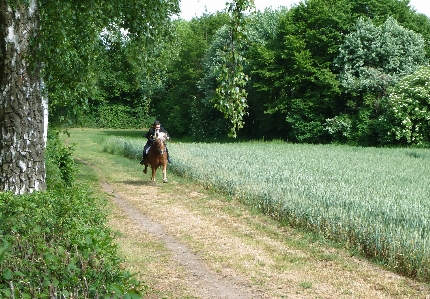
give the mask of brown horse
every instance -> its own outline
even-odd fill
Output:
[[[152,171],[152,175],[151,180],[155,183],[156,171],[159,167],[162,167],[163,175],[163,182],[167,184],[167,175],[166,177],[167,169],[167,163],[168,165],[166,147],[165,141],[166,143],[167,136],[164,132],[160,132],[154,137],[154,141],[149,150],[144,162],[145,167],[143,171],[146,175],[147,171],[148,163],[151,167]]]

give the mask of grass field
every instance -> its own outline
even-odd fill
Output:
[[[430,275],[430,170],[430,149],[409,149],[367,148],[327,145],[301,145],[278,142],[251,142],[222,144],[218,143],[178,143],[170,142],[168,146],[174,162],[168,168],[182,176],[198,181],[208,188],[213,188],[236,198],[246,204],[261,210],[282,222],[317,232],[371,258],[375,258],[396,271],[428,282]],[[139,160],[144,141],[137,135],[123,134],[127,137],[116,136],[103,138],[104,151]]]

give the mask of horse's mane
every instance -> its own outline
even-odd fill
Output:
[[[156,134],[155,133],[154,140],[155,141],[160,140],[164,142],[167,138],[167,134],[164,132],[160,132]]]
[[[166,146],[167,134],[163,132],[158,132],[160,133],[156,133],[153,137],[153,145],[160,150],[164,151]]]

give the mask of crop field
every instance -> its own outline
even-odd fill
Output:
[[[328,145],[302,145],[279,142],[214,143],[168,143],[173,162],[167,170],[197,181],[205,186],[225,193],[248,205],[259,209],[283,223],[310,230],[341,243],[346,247],[359,252],[370,258],[375,258],[397,272],[429,282],[430,274],[430,149],[408,149],[368,148]],[[136,160],[140,159],[143,145],[142,140],[111,137],[103,141],[105,151],[115,154],[123,155]]]

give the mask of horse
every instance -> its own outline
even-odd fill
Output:
[[[150,165],[152,170],[152,174],[151,181],[155,183],[156,174],[156,170],[160,167],[162,167],[163,175],[163,183],[167,183],[167,165],[168,163],[167,158],[166,145],[165,143],[167,139],[167,134],[162,132],[155,134],[153,142],[144,161],[145,167],[143,171],[146,175],[147,171],[148,164]]]

